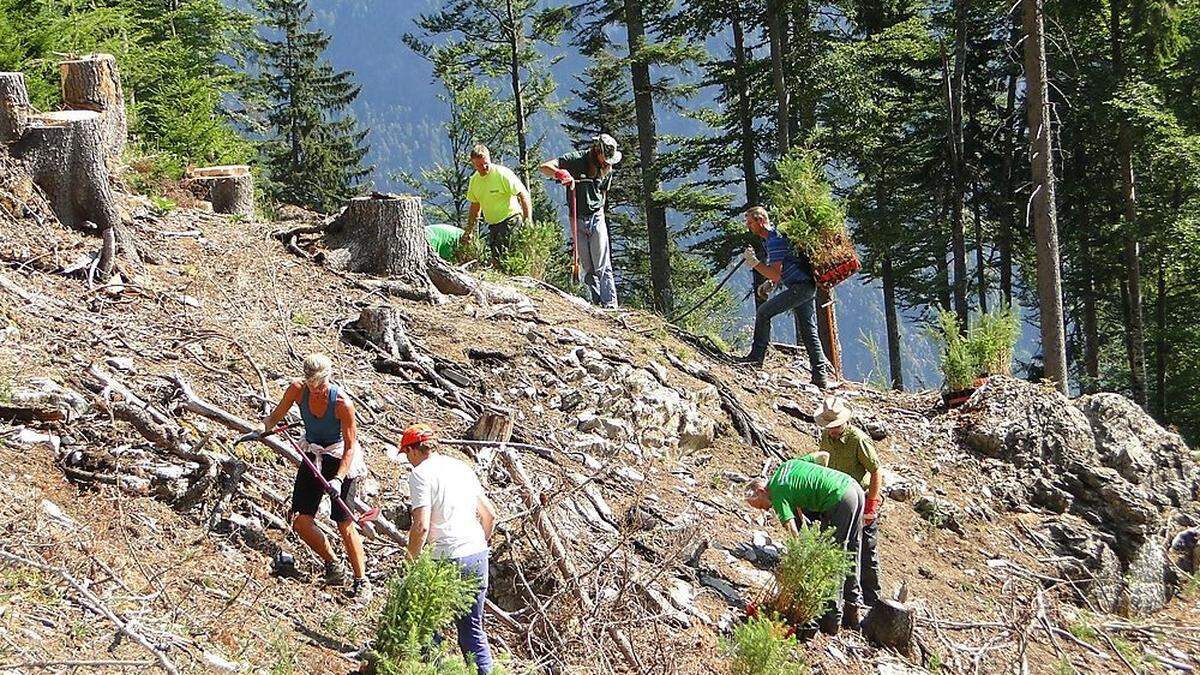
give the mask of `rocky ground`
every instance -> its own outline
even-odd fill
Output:
[[[816,429],[807,416],[820,400],[796,354],[775,349],[762,372],[730,366],[703,341],[638,312],[601,313],[534,281],[491,279],[516,290],[497,301],[476,293],[433,304],[389,298],[357,276],[334,272],[286,250],[271,233],[303,223],[246,222],[187,207],[162,212],[142,198],[128,198],[126,219],[155,262],[127,266],[116,280],[87,279],[98,240],[58,225],[14,171],[0,183],[0,307],[6,320],[0,344],[0,598],[0,671],[165,667],[186,671],[344,672],[356,668],[381,600],[364,609],[314,583],[316,564],[281,526],[293,467],[264,446],[233,446],[238,430],[199,412],[198,400],[249,421],[258,419],[312,350],[328,352],[357,405],[371,472],[366,498],[402,526],[409,467],[388,457],[396,430],[415,420],[432,422],[449,437],[464,438],[481,410],[508,410],[515,419],[516,452],[462,446],[504,514],[493,556],[491,624],[500,650],[519,668],[579,673],[633,670],[620,645],[626,639],[644,672],[725,673],[719,638],[765,585],[780,528],[742,505],[744,485],[783,458],[812,450]],[[960,410],[944,411],[937,393],[899,394],[848,383],[841,392],[880,440],[888,476],[880,539],[886,593],[904,583],[918,616],[918,651],[907,658],[876,650],[855,633],[815,638],[804,649],[820,672],[1119,672],[1200,668],[1200,589],[1192,578],[1200,483],[1193,451],[1119,395],[1103,394],[1072,400],[1034,384],[996,377]],[[405,354],[381,353],[352,338],[364,315],[384,306],[400,321]],[[403,558],[400,546],[380,532],[368,545],[372,574],[381,586]],[[299,576],[271,576],[270,559],[280,549],[297,555]],[[547,550],[557,536],[573,568],[566,572]]]

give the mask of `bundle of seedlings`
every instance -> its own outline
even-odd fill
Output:
[[[843,281],[859,270],[861,265],[847,228],[845,211],[835,200],[824,170],[815,151],[798,147],[789,151],[777,164],[778,177],[768,185],[767,192],[774,210],[774,220],[778,232],[784,236],[809,260],[817,284],[828,289]]]
[[[944,400],[949,407],[963,404],[991,375],[1010,374],[1015,347],[1020,331],[1020,320],[1010,308],[1001,308],[980,316],[965,331],[955,312],[940,309],[932,336],[940,343],[940,363],[945,382]]]

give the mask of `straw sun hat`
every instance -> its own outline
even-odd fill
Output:
[[[814,414],[815,423],[823,428],[843,426],[848,423],[852,415],[850,408],[843,399],[836,397],[831,397],[824,400],[821,405]]]

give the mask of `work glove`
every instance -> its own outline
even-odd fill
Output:
[[[879,498],[867,500],[866,507],[864,514],[864,523],[869,524],[875,521],[878,516],[878,511],[883,499]]]
[[[261,431],[252,431],[240,437],[236,440],[236,443],[250,442],[260,440],[263,435]]]
[[[775,282],[768,279],[763,281],[763,283],[758,286],[757,291],[758,297],[763,298],[767,297],[775,290],[776,286]]]
[[[331,499],[337,499],[341,497],[341,492],[343,480],[335,477],[335,478],[329,480],[327,492]]]
[[[752,269],[761,263],[760,262],[754,250],[751,246],[747,246],[742,254],[743,259],[747,266]]]
[[[563,185],[570,186],[574,181],[573,177],[566,169],[558,168],[554,174],[554,179]]]

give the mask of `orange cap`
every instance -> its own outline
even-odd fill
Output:
[[[409,446],[429,441],[435,437],[434,431],[427,424],[413,424],[406,428],[403,433],[400,444],[400,449],[403,450]]]

